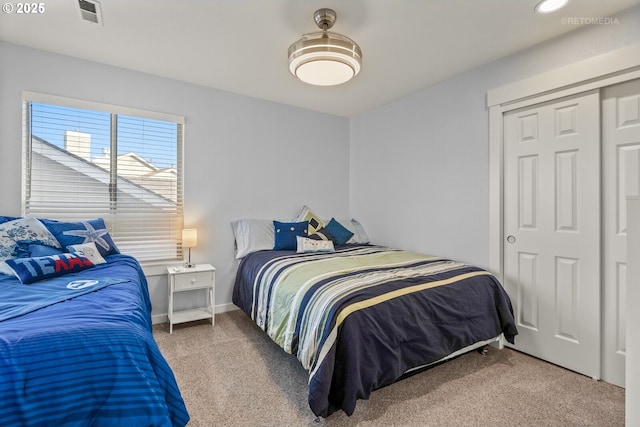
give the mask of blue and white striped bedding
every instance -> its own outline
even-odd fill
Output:
[[[377,246],[344,245],[337,248],[335,253],[296,254],[292,251],[259,251],[246,256],[239,266],[232,301],[252,318],[271,338],[287,352],[296,356],[309,372],[309,404],[315,415],[326,416],[341,408],[350,416],[354,411],[357,399],[368,398],[372,391],[397,380],[412,369],[438,361],[463,348],[503,334],[511,343],[517,333],[509,298],[496,278],[486,271],[470,265],[442,258]]]
[[[159,351],[151,332],[151,306],[145,277],[135,259],[125,255],[107,256],[108,263],[52,280],[77,281],[97,281],[105,286],[100,289],[48,303],[43,307],[32,299],[22,298],[26,307],[20,312],[21,299],[15,294],[42,291],[47,285],[46,281],[23,286],[16,278],[0,274],[0,318],[5,317],[0,323],[0,426],[184,426],[190,420],[172,371]]]

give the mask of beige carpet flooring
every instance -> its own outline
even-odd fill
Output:
[[[205,321],[175,325],[173,334],[168,333],[168,324],[154,325],[154,335],[163,354],[173,369],[191,417],[190,427],[205,426],[462,426],[624,426],[624,389],[591,379],[510,349],[498,350],[491,347],[485,356],[475,351],[373,392],[369,400],[359,400],[351,418],[340,411],[325,419],[314,417],[307,404],[307,374],[296,359],[280,349],[240,310],[216,315],[215,327]]]

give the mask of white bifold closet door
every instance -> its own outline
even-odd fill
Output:
[[[603,275],[602,380],[621,386],[625,385],[627,271],[626,237],[627,233],[627,216],[626,197],[631,196],[640,196],[640,78],[605,88],[602,93],[602,120],[603,222]]]
[[[601,317],[600,242],[600,98],[598,90],[588,92],[505,113],[504,122],[504,284],[513,302],[519,334],[516,338],[516,349],[594,378],[600,378],[601,341],[600,332]]]

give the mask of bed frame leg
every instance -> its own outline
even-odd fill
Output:
[[[503,350],[505,347],[505,339],[503,334],[500,334],[499,336],[494,339],[495,340],[486,345],[477,349],[478,353],[482,354],[484,355],[488,353],[488,347],[489,345],[499,350]]]

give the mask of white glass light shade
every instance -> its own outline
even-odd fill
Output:
[[[197,229],[183,229],[182,232],[182,246],[186,248],[189,248],[197,246]]]
[[[560,9],[568,4],[569,0],[542,0],[535,8],[536,13],[544,14],[554,12]]]
[[[290,72],[304,82],[315,85],[328,86],[344,83],[358,74],[361,68],[362,55],[361,50],[355,42],[347,37],[339,34],[325,31],[307,34],[290,46],[288,52]]]

